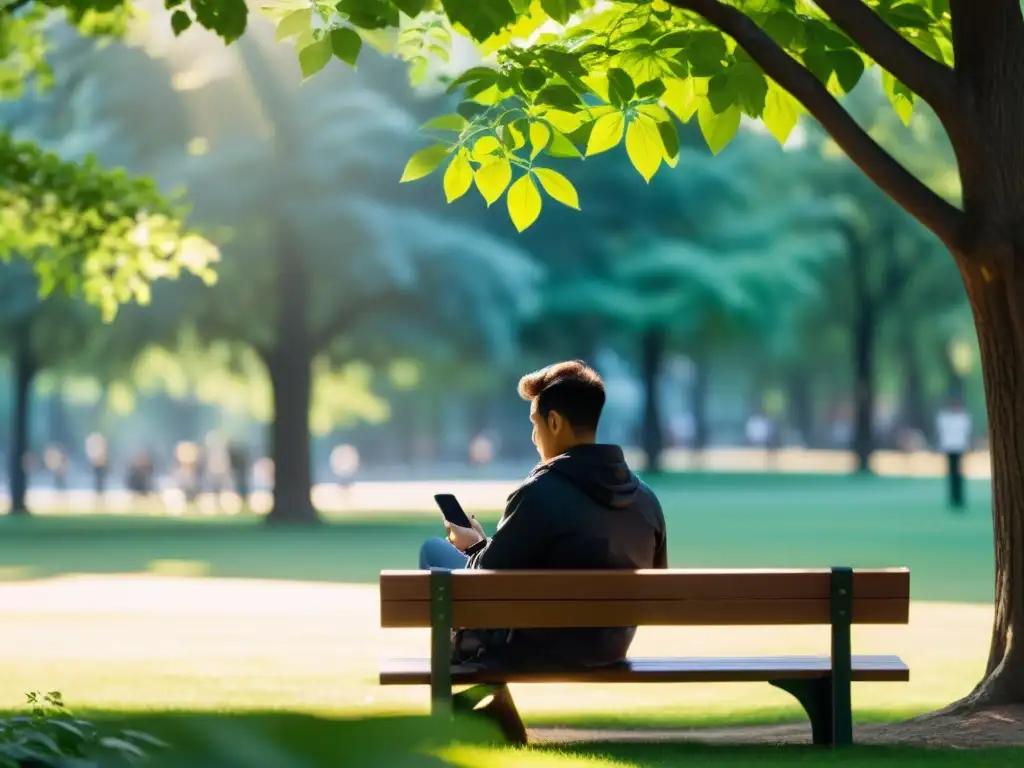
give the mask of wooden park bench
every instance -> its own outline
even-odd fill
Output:
[[[431,628],[430,658],[386,660],[380,672],[381,685],[429,685],[434,713],[471,710],[487,696],[500,694],[510,706],[508,683],[613,683],[766,682],[793,695],[808,714],[815,744],[839,746],[852,743],[851,681],[909,681],[909,668],[898,656],[852,656],[851,624],[907,624],[909,620],[909,569],[870,570],[835,568],[811,570],[494,571],[384,571],[380,577],[381,621],[382,628]],[[501,671],[450,665],[450,633],[452,628],[554,628],[627,626],[778,626],[783,625],[831,625],[831,652],[825,656],[759,656],[736,658],[634,658],[612,667]],[[453,697],[453,686],[470,687]],[[504,732],[526,734],[520,720],[518,729]]]

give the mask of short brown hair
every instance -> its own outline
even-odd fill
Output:
[[[553,364],[522,377],[518,386],[519,395],[526,400],[537,400],[537,411],[545,418],[551,411],[555,411],[565,418],[575,432],[595,432],[606,400],[605,386],[599,374],[591,367],[579,359]]]

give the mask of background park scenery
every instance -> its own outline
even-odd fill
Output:
[[[65,709],[109,735],[99,765],[140,749],[155,766],[574,766],[785,763],[1004,765],[1020,759],[1023,663],[1013,640],[1021,591],[1016,391],[1017,356],[1002,244],[980,256],[959,228],[981,205],[991,223],[1003,202],[978,195],[967,137],[942,93],[956,43],[965,51],[961,72],[989,65],[965,40],[989,39],[995,60],[1015,49],[992,30],[1024,35],[1020,5],[996,0],[977,14],[961,2],[561,2],[361,0],[248,9],[240,1],[51,7],[18,0],[0,5],[0,341],[3,347],[0,518],[0,766],[76,741],[39,718]],[[911,667],[910,683],[854,683],[855,748],[812,750],[804,715],[791,697],[765,684],[512,686],[534,742],[522,750],[501,746],[480,723],[429,721],[427,688],[378,686],[380,659],[427,655],[426,630],[380,629],[379,571],[414,568],[420,542],[443,531],[431,495],[451,491],[492,530],[507,496],[537,460],[518,377],[553,361],[580,358],[596,366],[609,388],[599,439],[620,444],[665,507],[672,568],[910,568],[910,626],[854,626],[855,654],[897,654]],[[769,656],[829,653],[827,627],[642,627],[632,651],[637,656]],[[965,503],[949,504],[945,453],[964,453]],[[940,426],[961,405],[971,427],[954,448]],[[968,696],[984,678],[995,682],[953,714],[905,723]]]

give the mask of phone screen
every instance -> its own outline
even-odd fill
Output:
[[[472,527],[471,521],[453,494],[437,494],[434,498],[444,517],[451,524],[466,528]]]

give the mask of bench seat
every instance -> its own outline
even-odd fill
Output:
[[[633,658],[620,665],[592,669],[490,670],[467,666],[452,666],[452,684],[467,685],[516,683],[634,683],[765,682],[827,678],[832,672],[831,658],[822,656]],[[909,667],[896,655],[854,655],[852,659],[852,681],[869,682],[900,682],[909,680]],[[430,658],[388,659],[381,664],[380,685],[429,685],[431,681]]]

